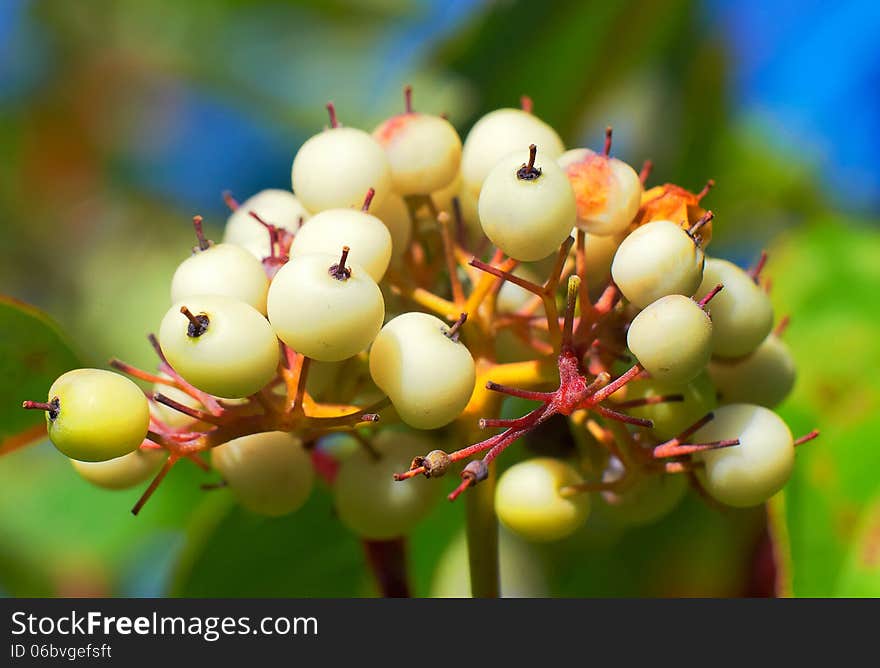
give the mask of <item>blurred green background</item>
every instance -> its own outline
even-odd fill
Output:
[[[879,14],[873,3],[659,1],[584,2],[388,0],[162,2],[158,0],[67,2],[9,0],[0,10],[0,293],[34,304],[52,316],[62,333],[30,332],[7,304],[0,304],[0,440],[16,433],[20,399],[44,391],[21,373],[23,353],[41,336],[64,337],[85,364],[101,366],[113,355],[149,367],[153,362],[145,337],[167,308],[170,274],[192,246],[190,216],[201,212],[217,235],[226,216],[220,193],[227,188],[241,198],[266,187],[289,187],[289,166],[298,144],[325,124],[324,102],[334,100],[343,123],[368,128],[401,107],[402,84],[413,83],[417,108],[447,113],[463,134],[478,115],[530,94],[537,114],[555,126],[570,145],[599,145],[606,124],[615,126],[615,154],[637,165],[650,157],[656,166],[650,184],[673,181],[696,191],[711,177],[718,183],[705,203],[717,213],[712,252],[746,265],[766,246],[777,314],[793,314],[786,338],[799,362],[800,382],[781,412],[797,435],[818,426],[822,438],[800,450],[794,479],[769,507],[769,527],[763,510],[720,512],[691,497],[658,525],[623,531],[599,511],[579,535],[549,548],[531,548],[504,536],[502,561],[507,593],[529,595],[766,595],[772,591],[774,553],[780,593],[808,596],[880,596],[880,345],[880,244],[876,155],[880,145]],[[113,493],[92,488],[46,443],[0,456],[0,592],[9,595],[168,595],[339,596],[376,594],[359,543],[335,521],[327,490],[319,490],[304,509],[284,520],[257,518],[233,507],[225,493],[201,493],[196,467],[178,466],[138,519],[127,512],[140,491]],[[462,504],[441,504],[410,539],[416,594],[465,594]]]

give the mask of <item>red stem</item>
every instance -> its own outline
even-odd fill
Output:
[[[818,437],[820,433],[818,429],[814,429],[806,434],[800,437],[794,441],[794,446],[797,447]]]
[[[172,454],[166,461],[162,468],[139,499],[130,512],[136,516],[153,494],[178,459],[177,455]]]
[[[639,173],[639,179],[643,186],[645,185],[650,175],[653,170],[653,163],[650,159],[646,159],[643,163],[642,167]]]
[[[719,283],[702,298],[698,303],[701,308],[705,308],[705,306],[724,288],[723,284]]]
[[[328,112],[330,123],[330,128],[338,128],[339,124],[336,112],[335,106],[333,102],[329,102],[325,105]]]

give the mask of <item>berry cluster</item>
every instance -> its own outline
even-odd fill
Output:
[[[714,217],[700,205],[710,186],[696,194],[670,184],[644,189],[650,166],[639,172],[611,155],[611,130],[601,151],[566,149],[555,131],[531,112],[531,104],[492,112],[475,123],[464,143],[445,117],[413,111],[409,87],[404,111],[368,132],[340,125],[330,103],[330,126],[304,143],[292,163],[292,191],[265,190],[240,203],[226,193],[230,214],[221,244],[207,240],[199,215],[193,220],[198,243],[171,278],[171,305],[152,340],[160,362],[152,372],[113,359],[113,368],[153,385],[148,395],[123,375],[96,369],[71,370],[51,385],[46,402],[25,402],[25,407],[45,410],[50,439],[84,478],[102,487],[120,490],[154,477],[133,511],[137,513],[175,463],[184,458],[221,477],[205,488],[227,487],[251,511],[274,516],[291,512],[306,502],[317,476],[332,487],[340,520],[368,541],[405,535],[436,501],[439,486],[428,480],[458,469],[462,478],[450,499],[493,475],[492,463],[511,443],[563,415],[573,444],[566,456],[539,456],[511,466],[496,483],[495,511],[508,528],[532,540],[556,540],[574,532],[589,517],[592,492],[635,524],[653,521],[675,506],[689,482],[710,499],[736,507],[763,503],[784,485],[792,470],[795,446],[816,434],[796,440],[772,409],[794,385],[794,366],[760,277],[766,255],[751,272],[705,254]],[[537,403],[521,418],[500,418],[505,396]],[[437,446],[450,441],[471,444],[448,453]],[[479,429],[496,432],[478,441]]]

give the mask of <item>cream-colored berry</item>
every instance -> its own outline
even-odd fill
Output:
[[[698,476],[705,489],[716,499],[730,506],[745,507],[757,505],[766,501],[783,487],[791,475],[795,454],[792,434],[784,421],[772,411],[764,407],[747,404],[732,404],[719,407],[714,413],[714,419],[694,434],[690,439],[695,443],[719,441],[729,439],[739,439],[739,445],[696,453],[695,458],[704,463],[705,468],[698,471]]]
[[[539,148],[532,146],[530,152],[521,150],[500,160],[485,179],[479,200],[479,216],[483,231],[493,243],[511,257],[523,261],[539,260],[555,252],[570,233],[575,219],[575,201],[571,188],[563,172],[551,160],[543,158]]]
[[[310,457],[300,440],[287,432],[276,431],[247,435],[211,449],[211,461],[213,466],[222,476],[237,499],[246,508],[261,515],[276,516],[288,514],[300,508],[308,499],[313,487],[314,473]]]
[[[482,186],[489,173],[501,159],[513,152],[533,144],[539,147],[544,160],[548,162],[557,159],[564,151],[564,144],[554,129],[536,116],[520,109],[503,108],[488,113],[476,122],[466,137],[463,147],[461,163],[463,186],[475,201],[479,197]]]
[[[213,296],[190,297],[174,305],[164,317],[159,330],[160,346],[172,367],[191,384],[204,391],[220,397],[237,398],[249,396],[264,387],[275,375],[279,358],[279,346],[276,336],[266,319],[250,305],[227,297]],[[189,316],[180,309],[184,308]]]
[[[74,469],[82,478],[95,486],[110,490],[118,490],[127,489],[145,481],[157,473],[168,454],[165,449],[151,449],[139,448],[129,453],[109,460],[97,462],[86,462],[70,459],[71,463]]]
[[[409,425],[419,429],[434,429],[446,425],[457,417],[466,406],[474,389],[475,369],[473,358],[464,344],[447,335],[450,330],[448,325],[434,316],[422,313],[412,312],[395,317],[384,326],[372,345],[369,358],[370,371],[375,384],[386,393],[403,421]]]
[[[383,540],[406,535],[435,504],[442,492],[442,486],[423,477],[405,481],[394,481],[393,474],[408,469],[413,458],[426,454],[433,447],[431,442],[415,434],[398,431],[382,431],[371,443],[375,456],[361,445],[342,460],[333,485],[335,507],[341,522],[361,537],[372,540]]]
[[[392,189],[399,195],[426,195],[449,185],[458,172],[461,159],[462,145],[457,131],[447,120],[438,116],[408,111],[385,120],[372,134],[385,149],[391,171]]]
[[[379,206],[391,189],[391,171],[384,149],[371,135],[359,129],[339,126],[329,128],[307,140],[297,152],[292,168],[292,181],[293,191],[308,211],[314,214],[329,209],[359,207],[369,187],[375,190],[374,205]]]
[[[691,297],[698,289],[703,276],[704,252],[681,227],[670,221],[654,221],[641,226],[624,238],[615,254],[611,269],[612,277],[624,296],[638,308],[644,308],[661,297],[675,294]]]
[[[76,369],[63,374],[50,387],[48,395],[49,409],[46,414],[48,435],[55,447],[69,458],[89,462],[101,462],[120,457],[137,449],[146,437],[149,426],[149,406],[146,397],[139,387],[126,377],[101,369]]]
[[[392,252],[392,238],[388,228],[379,218],[364,211],[351,209],[330,209],[315,215],[302,227],[294,238],[290,251],[290,257],[296,257],[314,254],[328,254],[337,256],[343,246],[348,246],[350,250],[349,261],[360,266],[377,282],[381,281],[389,264]]]
[[[585,148],[567,150],[557,161],[568,177],[575,195],[577,206],[577,225],[593,234],[605,236],[619,234],[626,230],[639,210],[643,188],[638,175],[632,167],[625,162]]]
[[[554,458],[535,458],[516,464],[504,472],[498,480],[495,495],[495,508],[501,522],[514,533],[530,541],[547,542],[561,539],[573,533],[586,522],[590,511],[590,499],[588,494],[561,495],[561,490],[567,486],[581,484],[583,480],[579,473],[569,464]]]
[[[278,337],[295,350],[310,358],[330,362],[348,358],[367,348],[381,328],[384,317],[384,302],[380,289],[367,270],[336,255],[320,254],[294,256],[278,273],[270,286],[268,302],[269,319]]]
[[[266,189],[243,201],[227,220],[223,238],[223,242],[242,246],[261,260],[271,254],[269,231],[249,213],[254,212],[265,222],[295,234],[301,223],[309,218],[310,214],[292,192],[279,189]]]
[[[232,298],[246,303],[265,315],[266,307],[266,296],[269,283],[261,262],[255,258],[253,254],[241,247],[233,244],[210,245],[206,250],[196,249],[192,256],[182,262],[177,269],[172,279],[171,288],[171,302],[179,302],[193,296],[215,295]]]
[[[669,295],[656,301],[643,310],[632,320],[627,335],[627,346],[654,379],[663,383],[684,384],[698,375],[706,366],[711,355],[712,333],[712,322],[699,305],[691,299],[680,295]]]
[[[773,312],[769,297],[747,272],[728,261],[715,258],[708,258],[705,265],[702,282],[696,293],[697,298],[702,298],[719,283],[725,288],[708,303],[713,323],[713,354],[719,357],[738,357],[749,354],[756,349],[772,330]]]
[[[796,369],[794,360],[786,344],[777,336],[771,333],[753,352],[744,357],[732,359],[716,358],[709,363],[709,373],[723,403],[739,403],[748,402],[772,408],[782,402],[792,390],[796,377]]]

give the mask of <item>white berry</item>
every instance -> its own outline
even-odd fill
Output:
[[[716,409],[713,420],[694,434],[690,439],[695,443],[719,441],[729,439],[739,439],[739,445],[696,453],[695,458],[705,464],[705,469],[698,472],[699,479],[709,493],[716,499],[730,506],[745,507],[757,505],[767,500],[784,486],[791,474],[794,463],[794,448],[792,435],[787,425],[772,411],[764,407],[747,404],[730,404]]]
[[[372,540],[390,539],[407,534],[436,503],[443,487],[423,478],[395,482],[393,474],[408,469],[413,458],[427,453],[432,447],[432,443],[412,433],[396,431],[384,431],[371,441],[373,454],[361,445],[342,460],[333,485],[335,507],[341,522],[361,537]]]
[[[372,345],[369,358],[370,371],[375,384],[386,393],[403,421],[417,429],[434,429],[446,425],[457,417],[466,406],[474,389],[475,369],[473,358],[464,344],[447,336],[450,327],[438,318],[424,313],[411,312],[395,317],[384,326]]]
[[[523,261],[539,260],[553,253],[570,234],[575,218],[575,200],[567,178],[554,162],[543,157],[538,146],[536,158],[534,147],[530,153],[523,149],[507,156],[498,162],[486,178],[479,199],[479,217],[484,233],[498,247],[511,257]]]
[[[458,172],[461,159],[462,143],[454,127],[445,119],[438,116],[413,112],[407,112],[392,117],[376,128],[372,134],[385,149],[391,171],[392,188],[398,195],[426,195],[445,187],[453,180]]]
[[[642,365],[655,380],[665,383],[678,384],[687,383],[704,369],[711,355],[712,323],[700,306],[691,299],[680,295],[669,295],[656,301],[643,310],[632,320],[627,335],[628,347]]]
[[[318,253],[323,254],[338,255],[343,245],[350,248],[349,261],[364,268],[374,281],[379,282],[385,274],[392,254],[392,238],[388,228],[379,218],[361,210],[347,209],[330,209],[314,215],[299,231],[294,238],[290,251],[291,258]]]
[[[313,487],[314,472],[309,455],[298,438],[288,433],[276,431],[247,435],[211,449],[211,461],[214,468],[221,474],[240,503],[254,513],[271,516],[278,516],[290,513],[301,507],[307,500]]]
[[[177,269],[172,279],[171,288],[171,302],[179,302],[192,296],[214,295],[232,298],[246,303],[265,315],[268,280],[262,265],[252,254],[243,248],[233,244],[210,245],[206,250],[196,249],[192,256],[182,262]]]
[[[314,359],[331,362],[348,358],[367,348],[380,330],[384,317],[384,302],[380,289],[367,270],[345,259],[340,270],[340,255],[312,254],[295,256],[278,272],[270,287],[268,301],[269,320],[279,338],[299,353]]]
[[[252,196],[240,204],[227,220],[223,241],[243,247],[261,260],[271,254],[269,231],[249,213],[254,212],[265,222],[295,234],[301,223],[309,218],[310,214],[292,192],[279,189],[266,189]]]
[[[611,269],[612,277],[624,296],[638,308],[644,308],[661,297],[672,294],[691,296],[698,290],[703,274],[704,252],[681,227],[670,221],[654,221],[639,227],[623,240],[615,254]]]
[[[564,151],[564,144],[554,129],[533,114],[519,109],[503,108],[488,113],[476,122],[466,137],[463,147],[461,166],[463,186],[475,200],[479,197],[483,183],[491,170],[504,157],[531,144],[538,146],[545,161],[549,162],[559,157]]]
[[[755,351],[744,357],[732,359],[715,358],[709,363],[709,373],[723,403],[738,403],[747,402],[773,408],[788,396],[795,383],[796,371],[794,360],[786,344],[776,335],[770,334],[758,347]]]
[[[367,190],[372,187],[375,191],[374,203],[377,207],[391,190],[391,173],[384,149],[370,134],[358,129],[340,126],[329,128],[306,141],[297,153],[292,166],[292,182],[293,190],[306,209],[314,214],[329,209],[359,207]]]
[[[70,459],[71,463],[75,471],[85,480],[98,487],[110,490],[117,490],[128,489],[146,480],[156,473],[169,453],[163,449],[150,449],[138,448],[132,452],[109,460],[98,462],[87,462]]]
[[[174,305],[163,318],[159,331],[159,341],[163,352],[174,369],[191,384],[204,391],[220,397],[237,398],[249,396],[264,387],[275,375],[279,358],[279,347],[277,339],[266,318],[246,303],[226,297],[214,296],[189,297]],[[184,307],[202,326],[196,326],[182,311]]]
[[[577,494],[565,497],[560,493],[563,487],[582,483],[583,479],[575,469],[565,462],[551,458],[535,458],[516,464],[504,472],[499,478],[495,493],[495,508],[500,520],[513,532],[530,541],[543,542],[555,541],[570,535],[584,524],[590,513],[590,498],[588,494]]]
[[[696,294],[701,299],[717,284],[723,284],[724,289],[708,304],[713,323],[713,354],[720,357],[739,357],[750,353],[757,348],[770,332],[773,321],[773,311],[768,295],[758,286],[750,275],[729,261],[713,258],[706,261],[702,282]]]
[[[585,148],[568,150],[558,158],[558,164],[565,171],[574,192],[577,204],[577,225],[595,235],[614,235],[623,232],[630,224],[639,210],[643,188],[637,173],[625,162]]]

